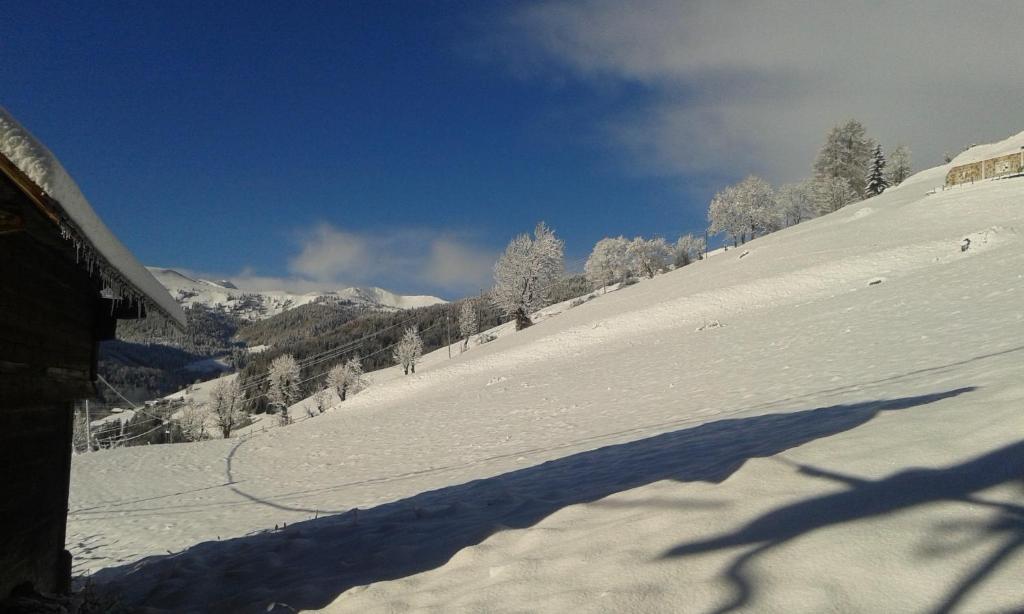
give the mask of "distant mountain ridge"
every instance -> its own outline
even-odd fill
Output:
[[[219,310],[249,321],[264,319],[296,307],[319,301],[335,302],[386,310],[405,309],[447,303],[442,298],[426,295],[401,295],[376,287],[350,287],[332,291],[297,293],[280,290],[242,290],[229,280],[213,281],[193,278],[173,269],[157,267],[146,267],[149,271],[169,292],[174,299],[183,307],[199,305]]]

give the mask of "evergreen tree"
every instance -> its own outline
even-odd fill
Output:
[[[885,172],[886,161],[882,151],[881,145],[876,145],[873,155],[870,171],[867,178],[867,196],[876,196],[882,193],[889,185]]]

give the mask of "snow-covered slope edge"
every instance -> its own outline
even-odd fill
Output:
[[[228,280],[214,281],[193,278],[173,269],[154,267],[146,268],[171,294],[183,306],[201,305],[222,310],[249,320],[270,317],[289,309],[321,300],[336,300],[369,307],[387,309],[405,309],[445,303],[441,298],[425,295],[399,295],[377,287],[352,287],[330,291],[299,293],[276,290],[241,290]]]
[[[1021,509],[1024,325],[1023,180],[991,181],[928,195],[945,174],[945,167],[923,172],[881,196],[673,272],[598,298],[448,360],[447,353],[430,355],[414,377],[382,372],[372,386],[321,417],[245,440],[133,449],[75,458],[69,540],[80,570],[104,569],[95,580],[156,611],[256,611],[325,608],[329,611],[787,611],[1011,611],[1024,605]]]

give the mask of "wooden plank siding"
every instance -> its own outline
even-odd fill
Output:
[[[0,468],[5,496],[0,502],[0,601],[16,586],[29,581],[39,591],[58,591],[67,588],[71,563],[64,549],[70,468],[73,400],[93,395],[98,341],[114,331],[109,301],[100,298],[98,281],[76,261],[75,246],[61,238],[57,224],[7,175],[0,171],[0,211],[23,220],[23,228],[0,234],[0,435]]]

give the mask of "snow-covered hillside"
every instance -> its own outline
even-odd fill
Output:
[[[68,536],[77,569],[146,611],[337,612],[832,612],[1015,611],[1024,608],[1024,263],[1024,179],[995,180],[938,192],[948,166],[919,173],[881,196],[727,251],[706,261],[609,293],[448,360],[446,349],[429,356],[413,377],[382,371],[371,387],[319,417],[240,440],[113,450],[74,458]]]
[[[417,295],[411,296],[395,294],[377,287],[351,287],[332,291],[314,292],[301,294],[278,290],[241,290],[228,280],[212,281],[192,278],[172,269],[153,267],[147,267],[149,271],[171,294],[183,306],[202,305],[219,309],[248,320],[267,318],[289,309],[320,300],[335,300],[373,308],[402,309],[428,306],[446,302],[438,297]]]

